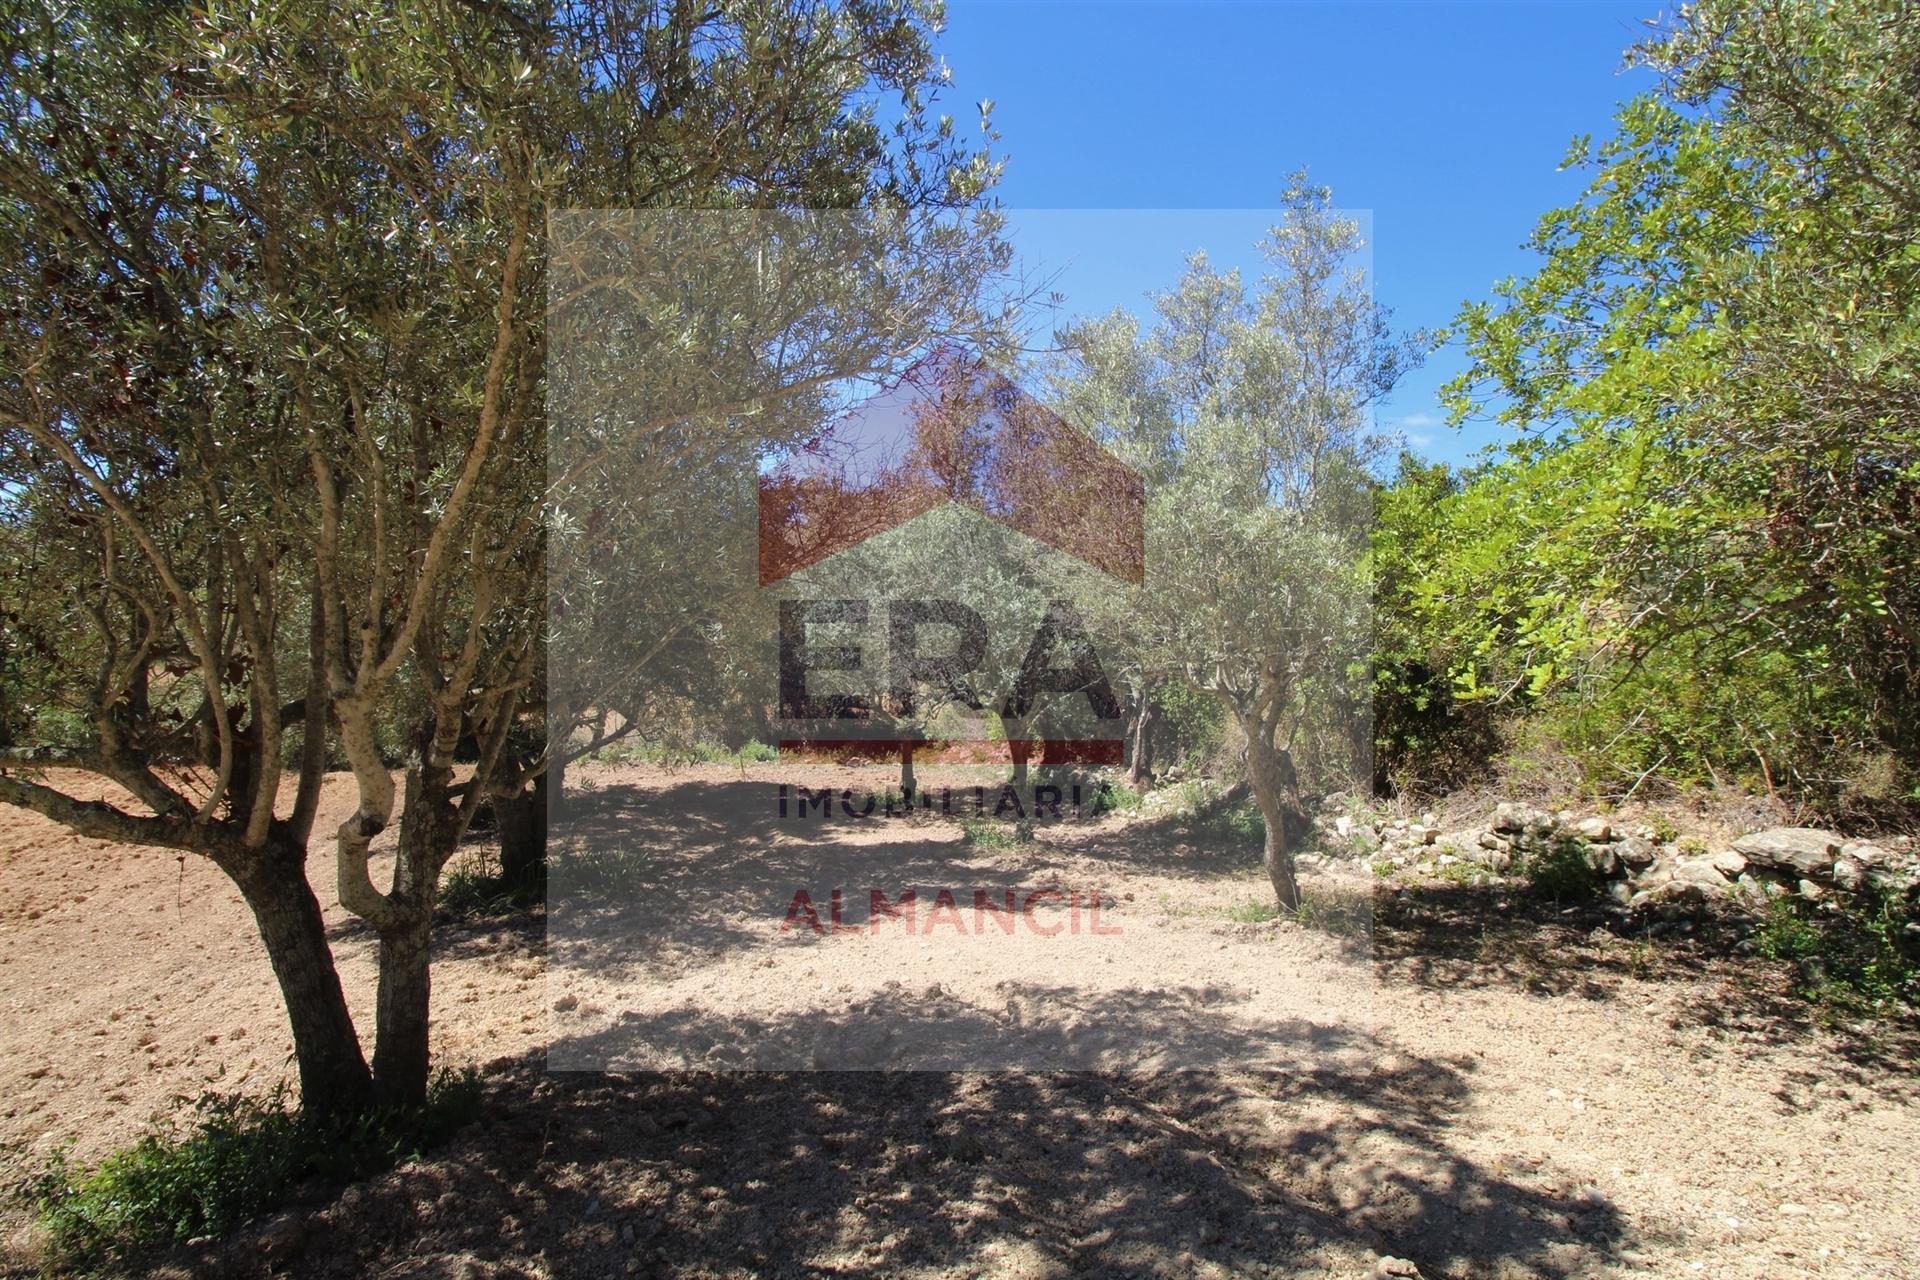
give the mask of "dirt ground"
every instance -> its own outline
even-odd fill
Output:
[[[1710,929],[1654,942],[1613,936],[1600,916],[1447,885],[1403,892],[1324,872],[1308,879],[1324,929],[1260,921],[1258,869],[1162,821],[1043,822],[1035,844],[985,847],[944,816],[834,823],[777,814],[776,787],[874,786],[875,772],[773,766],[581,770],[581,814],[604,856],[555,910],[552,970],[543,913],[448,924],[439,931],[433,1048],[442,1061],[487,1066],[488,1115],[439,1153],[239,1237],[155,1261],[154,1273],[349,1276],[1373,1276],[1920,1276],[1920,1194],[1910,1173],[1920,1130],[1906,1029],[1821,1026],[1755,961],[1731,957]],[[287,1037],[267,965],[238,895],[209,864],[72,837],[29,814],[0,812],[0,1138],[27,1167],[63,1142],[87,1158],[123,1145],[176,1096],[270,1088],[290,1078]],[[334,945],[357,1019],[372,1017],[371,934],[330,907]],[[897,896],[910,885],[919,894],[917,925],[866,920],[869,887]],[[36,1243],[16,1213],[7,1223],[14,1270],[31,1271]],[[317,844],[310,872],[324,903],[333,899],[331,853]],[[1012,888],[1020,918],[974,910],[976,888],[994,905]],[[346,778],[335,778],[323,831],[351,804]],[[831,888],[846,889],[845,932],[832,933]],[[806,887],[824,927],[789,909]],[[939,888],[953,891],[954,916],[937,915]],[[483,837],[460,857],[484,862]]]

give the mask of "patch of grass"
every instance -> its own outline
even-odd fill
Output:
[[[548,884],[559,887],[556,892],[579,895],[588,899],[614,898],[631,893],[634,879],[645,874],[650,864],[646,850],[613,847],[601,848],[590,841],[580,845],[556,847],[550,846],[548,856]]]
[[[1399,868],[1392,860],[1383,858],[1373,861],[1370,865],[1370,870],[1376,877],[1384,879],[1391,878],[1398,872]]]
[[[985,849],[1001,850],[1015,848],[1032,843],[1034,836],[1033,824],[1026,820],[1010,823],[990,818],[976,816],[959,819],[965,841]]]
[[[1755,949],[1766,959],[1795,965],[1798,971],[1797,993],[1811,1002],[1852,1015],[1883,1014],[1920,1001],[1920,947],[1908,931],[1916,915],[1902,899],[1885,891],[1870,889],[1825,909],[1790,896],[1771,900],[1754,935]]]
[[[543,887],[537,883],[511,885],[501,878],[478,869],[456,868],[446,873],[439,888],[437,905],[455,919],[464,920],[523,911],[538,903],[543,895]]]
[[[1217,808],[1196,818],[1192,829],[1199,839],[1230,843],[1260,842],[1264,837],[1264,821],[1258,809],[1250,805]]]
[[[1299,909],[1293,917],[1301,927],[1341,937],[1358,937],[1371,935],[1373,915],[1371,893],[1347,894],[1304,891]]]
[[[1286,913],[1275,903],[1257,899],[1230,908],[1227,912],[1228,918],[1239,923],[1260,924],[1279,918]]]
[[[16,1196],[40,1219],[58,1256],[82,1267],[197,1236],[224,1234],[288,1202],[297,1188],[312,1182],[342,1183],[372,1175],[425,1152],[480,1115],[481,1085],[476,1071],[440,1071],[431,1085],[428,1103],[417,1112],[381,1111],[346,1121],[316,1119],[292,1108],[282,1090],[265,1099],[207,1094],[191,1105],[190,1119],[163,1121],[135,1144],[89,1169],[75,1167],[59,1152],[45,1170],[16,1189]]]
[[[649,764],[670,768],[694,764],[732,764],[743,768],[754,764],[774,762],[779,758],[777,748],[753,739],[736,750],[712,741],[647,742],[638,738],[628,738],[589,754],[586,760],[609,764]]]
[[[1242,924],[1262,924],[1278,919],[1290,919],[1301,927],[1339,936],[1358,936],[1370,932],[1372,915],[1370,892],[1347,894],[1303,890],[1299,908],[1291,913],[1266,898],[1253,899],[1228,908],[1225,913],[1228,919]]]

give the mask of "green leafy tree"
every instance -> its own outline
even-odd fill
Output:
[[[1908,569],[1916,536],[1916,386],[1920,252],[1912,89],[1919,50],[1910,5],[1717,1],[1690,6],[1635,55],[1665,75],[1665,88],[1622,109],[1617,136],[1596,147],[1582,141],[1569,158],[1595,174],[1581,202],[1545,216],[1533,238],[1541,267],[1464,311],[1459,326],[1473,366],[1451,389],[1460,413],[1485,405],[1528,434],[1508,476],[1490,476],[1485,497],[1520,495],[1515,517],[1492,528],[1515,545],[1495,592],[1536,601],[1537,672],[1630,686],[1704,713],[1720,744],[1682,744],[1697,760],[1748,756],[1769,786],[1792,780],[1808,795],[1833,797],[1845,788],[1844,768],[1880,752],[1910,778],[1920,753],[1914,734],[1920,607]]]
[[[66,574],[23,581],[25,611],[82,582],[93,637],[51,661],[82,714],[77,740],[25,742],[0,777],[0,795],[89,835],[205,854],[234,880],[253,909],[293,1021],[305,1105],[417,1104],[426,1090],[430,928],[439,873],[481,804],[539,765],[506,751],[547,708],[544,688],[548,215],[564,206],[867,207],[894,211],[903,288],[973,233],[937,216],[975,203],[997,171],[929,110],[939,75],[929,44],[936,14],[910,3],[646,3],[159,7],[104,1],[9,8],[0,27],[0,229],[6,309],[0,332],[0,443],[8,518],[54,544],[45,562]],[[339,899],[379,936],[379,986],[371,1070],[343,1001],[305,862],[329,742],[347,757],[359,803],[335,834]],[[893,344],[851,341],[807,369],[763,368],[755,388],[772,396],[886,365]],[[673,418],[627,424],[644,441],[703,411],[737,450],[761,430],[749,416],[668,392]],[[75,799],[46,763],[85,767],[122,785],[136,806]],[[397,825],[392,879],[376,886],[368,864],[374,840]],[[292,805],[281,805],[284,736],[300,725]]]
[[[1288,828],[1298,826],[1303,787],[1322,782],[1352,783],[1369,747],[1363,673],[1370,630],[1365,566],[1372,481],[1367,470],[1379,448],[1367,409],[1418,355],[1417,342],[1396,340],[1366,287],[1359,226],[1333,209],[1329,192],[1299,179],[1286,194],[1287,217],[1262,246],[1268,270],[1254,291],[1195,257],[1178,287],[1158,300],[1159,324],[1144,339],[1124,315],[1083,326],[1069,337],[1090,386],[1082,404],[1103,415],[1112,444],[1147,477],[1147,580],[1135,598],[1139,641],[1155,668],[1170,670],[1217,698],[1244,735],[1249,783],[1265,820],[1263,864],[1282,908],[1300,904]]]

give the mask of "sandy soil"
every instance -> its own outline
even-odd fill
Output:
[[[1368,900],[1359,880],[1320,875],[1311,886],[1343,933],[1242,921],[1261,894],[1257,873],[1162,823],[1043,824],[1037,845],[984,849],[940,817],[862,826],[777,821],[774,785],[871,785],[873,774],[769,767],[585,771],[582,812],[597,828],[606,898],[556,909],[552,974],[540,914],[442,928],[433,1039],[443,1061],[491,1064],[489,1116],[442,1152],[252,1234],[155,1262],[156,1272],[331,1275],[1361,1276],[1378,1273],[1438,1276],[1892,1276],[1920,1274],[1920,1195],[1909,1173],[1920,1135],[1909,1040],[1899,1029],[1819,1027],[1757,962],[1730,959],[1711,932],[1650,942],[1613,937],[1598,918],[1444,887]],[[271,977],[237,893],[208,864],[72,838],[30,815],[0,814],[1,1137],[28,1163],[64,1141],[85,1157],[123,1144],[176,1095],[269,1088],[290,1077]],[[846,922],[865,924],[866,888],[920,887],[923,926],[939,888],[952,888],[964,926],[815,934],[804,916],[783,930],[795,889],[848,888]],[[1101,892],[1106,933],[974,930],[973,888]],[[335,947],[357,1017],[371,1011],[370,935],[332,909]],[[1041,898],[1032,922],[1070,924],[1071,904]],[[311,877],[331,899],[332,860],[316,848]],[[15,1268],[31,1267],[32,1241],[14,1222]],[[619,1072],[553,1072],[552,1064],[614,1063]],[[340,778],[328,794],[335,818],[349,801]]]

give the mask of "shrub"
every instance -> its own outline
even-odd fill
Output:
[[[1598,896],[1604,879],[1590,861],[1585,843],[1574,839],[1561,839],[1523,856],[1520,871],[1535,892],[1557,900],[1584,900]]]
[[[476,1071],[441,1071],[432,1083],[427,1104],[416,1112],[382,1111],[343,1121],[316,1119],[290,1107],[283,1090],[265,1099],[207,1094],[192,1104],[192,1122],[163,1121],[131,1147],[111,1156],[92,1169],[77,1169],[61,1154],[17,1192],[44,1224],[57,1254],[82,1265],[197,1236],[223,1234],[287,1202],[298,1187],[314,1181],[340,1183],[375,1174],[435,1146],[480,1114],[481,1085]]]
[[[1895,894],[1870,888],[1827,909],[1788,896],[1771,900],[1753,939],[1758,953],[1769,959],[1798,966],[1797,992],[1814,1002],[1858,1013],[1883,1013],[1920,1000],[1920,948],[1911,931],[1916,919],[1914,909]]]
[[[1095,792],[1091,807],[1091,813],[1096,816],[1112,812],[1137,810],[1143,804],[1143,795],[1127,782],[1114,783],[1102,781]]]
[[[1249,800],[1229,801],[1223,797],[1202,804],[1192,817],[1191,831],[1197,841],[1225,844],[1259,843],[1264,839],[1265,827],[1263,817],[1258,807]]]

